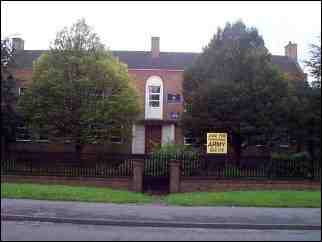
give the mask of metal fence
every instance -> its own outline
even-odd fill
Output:
[[[149,177],[167,177],[169,173],[168,161],[175,157],[163,154],[154,155],[102,154],[90,153],[82,154],[82,160],[81,164],[75,160],[75,153],[24,152],[18,152],[5,156],[8,158],[1,161],[1,174],[6,175],[25,175],[48,176],[81,177],[128,177],[133,175],[133,160],[140,159],[145,161],[144,170],[144,176]],[[268,157],[243,157],[238,167],[234,161],[222,156],[192,155],[181,155],[174,158],[181,161],[181,176],[188,177],[196,176],[201,177],[232,178],[258,178],[277,179],[281,178],[290,179],[302,179],[309,178],[320,179],[321,175],[321,161],[319,160],[312,162],[308,161],[290,160],[273,160]]]
[[[23,175],[46,176],[80,177],[94,177],[98,178],[115,177],[127,177],[132,176],[133,168],[133,160],[142,157],[133,155],[106,155],[90,153],[83,154],[81,163],[75,160],[75,155],[72,153],[60,153],[38,152],[26,152],[22,153],[15,153],[11,155],[5,160],[1,160],[1,174],[8,175]]]
[[[233,178],[257,178],[280,179],[304,179],[309,178],[320,179],[321,175],[321,161],[317,160],[312,162],[305,160],[275,160],[268,157],[242,157],[242,158],[238,167],[235,162],[224,157],[195,156],[191,156],[182,159],[181,175],[187,177],[195,176],[204,177]]]

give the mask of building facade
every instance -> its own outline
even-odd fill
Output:
[[[168,143],[186,144],[189,145],[189,139],[184,137],[182,130],[179,125],[179,121],[180,115],[183,111],[183,97],[182,92],[183,72],[201,53],[165,52],[160,51],[160,37],[151,37],[151,51],[112,51],[113,55],[128,66],[128,71],[131,79],[139,94],[140,102],[144,109],[137,122],[133,125],[131,142],[126,143],[114,136],[109,148],[115,152],[142,154],[151,152],[156,146]],[[17,48],[17,52],[15,62],[14,77],[16,78],[20,95],[32,83],[32,62],[40,56],[44,51],[38,50],[23,50],[24,43],[22,39],[16,38],[14,42]],[[305,80],[306,76],[299,65],[297,59],[297,45],[290,42],[285,48],[285,56],[272,55],[272,62],[290,79]],[[38,140],[34,141],[27,138],[18,138],[16,147],[29,147],[30,150],[67,151],[72,151],[73,147],[70,143],[58,144],[43,140]],[[101,148],[97,145],[87,145],[86,151],[94,151]]]

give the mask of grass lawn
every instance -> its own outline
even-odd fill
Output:
[[[107,188],[81,187],[74,186],[56,185],[23,184],[7,183],[1,183],[1,198],[20,198],[44,200],[76,201],[95,202],[118,203],[136,203],[140,204],[145,203],[152,203],[152,197],[143,194],[126,191],[114,190]]]
[[[173,194],[168,196],[164,198],[165,202],[170,205],[193,206],[241,206],[264,207],[306,207],[310,208],[321,207],[321,191],[233,191],[231,192],[197,192],[191,193]]]
[[[22,184],[8,183],[1,183],[1,198],[20,198],[44,200],[76,201],[93,202],[120,203],[129,203],[144,204],[149,203],[186,206],[241,206],[264,207],[321,207],[321,191],[244,191],[222,192],[203,192],[185,193],[171,194],[167,196],[160,197],[126,191],[114,190],[107,188],[81,187],[76,186],[54,185]]]

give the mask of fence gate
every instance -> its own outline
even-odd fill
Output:
[[[168,160],[166,156],[157,155],[153,155],[145,160],[144,168],[143,185],[144,192],[161,193],[168,193],[169,191],[169,175]]]

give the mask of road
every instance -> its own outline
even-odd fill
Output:
[[[62,223],[32,222],[14,221],[1,221],[1,241],[22,241],[45,241],[51,240],[64,241],[68,240],[93,241],[105,240],[112,241],[130,241],[128,240],[143,241],[164,240],[168,241],[173,240],[182,241],[186,240],[193,241],[223,241],[227,240],[232,241],[252,241],[250,240],[259,241],[321,241],[321,230],[269,230],[227,229],[177,228],[136,227],[113,226],[93,225],[82,225]]]

